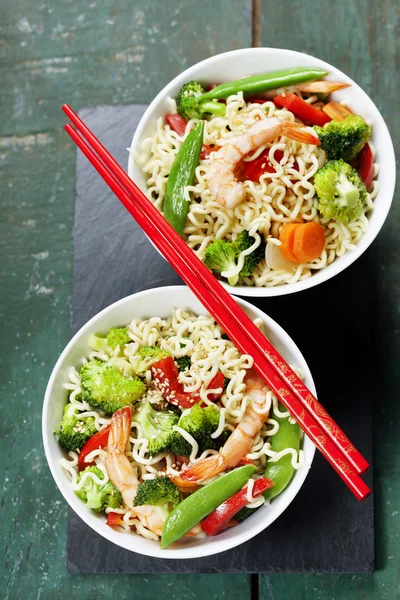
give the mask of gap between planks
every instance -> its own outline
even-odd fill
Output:
[[[259,47],[261,44],[261,0],[252,0],[252,47]]]

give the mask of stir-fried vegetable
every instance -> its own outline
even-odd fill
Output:
[[[98,360],[93,360],[85,363],[82,367],[80,371],[82,382],[83,397],[92,407],[100,409],[107,414],[111,414],[123,406],[131,405],[143,396],[146,391],[146,385],[137,377],[132,378],[124,377],[119,371],[103,362]]]
[[[171,355],[153,364],[151,368],[153,379],[155,383],[165,399],[171,404],[178,406],[183,409],[190,408],[201,401],[200,396],[195,392],[185,392],[183,384],[179,380],[179,371]],[[222,373],[217,373],[209,384],[208,389],[220,389],[221,393],[212,393],[208,394],[208,400],[215,401],[222,395],[223,389],[224,378]]]
[[[230,522],[240,510],[248,504],[248,489],[246,487],[235,494],[219,506],[203,520],[201,525],[206,534],[211,536],[219,533],[228,527]],[[253,487],[252,496],[254,498],[263,493],[275,484],[269,479],[264,477],[256,480]]]
[[[119,508],[122,503],[122,498],[121,494],[109,479],[105,484],[103,481],[105,479],[103,471],[99,468],[95,466],[88,467],[78,475],[76,483],[79,484],[84,477],[84,480],[80,488],[74,492],[78,497],[85,502],[87,506],[95,512],[101,512],[108,508]]]
[[[152,406],[150,402],[147,402],[140,407],[135,416],[135,421],[141,425],[144,438],[148,440],[147,452],[151,457],[169,448],[170,441],[172,436],[177,435],[172,427],[178,423],[179,417],[174,411],[156,411]]]
[[[275,462],[268,461],[264,476],[273,481],[274,485],[264,492],[264,496],[266,500],[270,500],[282,492],[290,482],[294,474],[295,470],[292,464],[292,454],[286,454]],[[297,453],[300,447],[301,429],[297,423],[292,424],[288,417],[281,418],[274,415],[274,419],[279,423],[279,431],[271,437],[271,450],[278,453],[288,448],[293,448]],[[279,408],[282,412],[285,408],[280,404]]]
[[[179,504],[174,509],[168,516],[165,522],[163,529],[161,543],[161,548],[165,549],[183,536],[198,523],[229,498],[243,487],[243,486],[254,473],[257,469],[251,465],[247,465],[231,471],[213,481],[207,485],[202,487],[187,497]]]
[[[193,184],[195,174],[195,170],[198,164],[202,146],[204,125],[201,121],[190,133],[184,140],[173,163],[167,182],[163,206],[164,215],[166,219],[179,234],[182,234],[189,206],[189,202],[185,199],[185,187]]]
[[[165,115],[165,119],[167,123],[171,128],[175,132],[181,137],[185,134],[187,122],[179,113],[173,113]]]
[[[86,457],[92,452],[100,448],[104,448],[108,443],[108,439],[110,430],[110,426],[107,427],[99,431],[90,437],[83,447],[78,457],[78,470],[81,471],[88,466],[91,466],[95,463],[86,463]]]
[[[183,85],[178,94],[176,101],[178,113],[185,119],[202,119],[212,115],[213,116],[224,116],[226,108],[224,104],[211,100],[203,100],[202,97],[205,93],[205,91],[200,84],[194,81],[192,81]]]
[[[332,120],[339,121],[344,120],[348,116],[353,114],[351,110],[347,107],[337,102],[332,101],[323,105],[322,109]]]
[[[361,214],[363,205],[365,201],[367,190],[356,170],[343,160],[328,161],[325,166],[317,172],[314,178],[314,186],[319,199],[318,209],[324,217],[341,221],[347,223],[358,218]]]
[[[370,147],[368,143],[367,143],[360,152],[357,157],[355,167],[367,190],[369,189],[373,181],[374,175],[374,164],[373,155]]]
[[[318,79],[327,75],[327,72],[316,68],[294,68],[257,75],[235,80],[230,82],[224,83],[213,88],[200,96],[200,100],[213,99],[223,99],[242,91],[244,95],[256,95],[264,91],[272,89],[290,86],[307,81]]]
[[[59,444],[65,449],[69,451],[76,451],[83,447],[89,438],[96,432],[95,420],[92,415],[91,417],[80,416],[79,411],[77,411],[76,405],[69,403],[64,408],[62,421],[59,427],[54,433]]]
[[[274,103],[281,108],[285,108],[292,113],[298,118],[312,125],[317,125],[322,126],[330,121],[330,117],[321,110],[308,103],[295,94],[289,93],[284,93],[274,98]]]
[[[314,127],[320,139],[322,149],[326,152],[328,160],[337,160],[342,159],[347,162],[353,161],[364,146],[368,141],[371,135],[371,128],[361,116],[353,114],[347,116],[341,121],[334,120],[324,127]]]
[[[281,245],[280,248],[285,259],[300,264],[307,263],[319,257],[325,246],[325,241],[324,230],[321,225],[315,222],[310,222],[306,223],[291,223],[284,226],[281,231],[280,236]]]

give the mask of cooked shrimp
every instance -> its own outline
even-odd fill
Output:
[[[252,402],[248,404],[244,415],[232,433],[219,453],[208,457],[196,463],[187,469],[181,472],[179,476],[173,477],[173,481],[181,488],[188,488],[192,486],[194,482],[198,483],[208,479],[224,471],[229,468],[237,466],[241,459],[250,451],[254,438],[260,431],[263,425],[268,417],[269,411],[259,413],[254,410],[253,406],[257,405],[260,410],[265,404],[266,395],[269,390],[263,379],[252,369],[247,374],[245,379],[246,385],[246,392]]]
[[[106,468],[111,481],[121,493],[124,502],[128,507],[132,507],[139,482],[134,469],[131,463],[125,453],[129,439],[131,428],[132,415],[130,406],[118,410],[113,414],[108,442],[107,456],[105,462]],[[145,505],[136,507],[133,510],[138,518],[145,527],[160,537],[165,520],[165,512],[159,507]]]
[[[129,439],[131,428],[132,415],[130,406],[118,410],[113,414],[108,441],[107,455],[105,462],[106,468],[111,481],[120,492],[124,502],[128,507],[132,507],[139,482],[131,463],[125,453]],[[165,510],[159,507],[147,505],[133,507],[132,509],[136,516],[146,528],[160,537],[162,534],[162,530],[166,517]],[[184,537],[192,537],[201,532],[201,526],[196,524]]]
[[[244,133],[233,138],[229,143],[222,146],[217,152],[212,154],[211,162],[208,171],[208,186],[216,201],[222,206],[228,209],[232,209],[244,199],[245,193],[243,183],[235,180],[235,168],[238,162],[250,152],[265,144],[274,141],[279,135],[284,135],[294,140],[305,143],[318,145],[319,141],[317,137],[301,129],[303,125],[289,121],[281,121],[274,117],[258,120]]]

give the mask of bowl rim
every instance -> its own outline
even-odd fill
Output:
[[[348,251],[343,255],[335,258],[333,262],[306,279],[295,283],[285,284],[270,287],[240,286],[231,286],[223,281],[221,283],[229,293],[246,297],[275,297],[299,292],[313,287],[327,281],[344,270],[352,264],[363,254],[376,238],[383,226],[389,212],[393,200],[396,178],[396,164],[393,144],[389,131],[383,118],[374,102],[358,84],[343,72],[331,64],[310,54],[282,48],[256,47],[233,50],[215,55],[196,63],[176,76],[156,95],[143,114],[133,136],[130,149],[138,149],[142,134],[147,125],[154,110],[160,102],[166,98],[172,88],[194,78],[198,69],[228,58],[237,59],[244,55],[265,53],[271,56],[283,53],[292,57],[296,60],[306,57],[315,61],[315,66],[322,68],[350,83],[352,87],[370,106],[369,111],[373,113],[373,119],[374,129],[379,128],[384,136],[385,152],[384,161],[389,164],[388,170],[391,174],[391,178],[387,182],[388,188],[383,199],[384,203],[377,212],[372,211],[368,221],[374,222],[374,231],[369,227],[356,246],[356,250]],[[130,150],[128,162],[128,174],[133,179],[134,159]],[[377,199],[382,192],[378,190]]]
[[[271,518],[268,514],[262,519],[254,522],[252,526],[237,532],[236,537],[226,540],[213,538],[213,543],[183,548],[175,548],[168,550],[161,550],[158,543],[154,542],[149,551],[140,548],[132,548],[132,541],[135,537],[129,534],[125,536],[123,532],[116,532],[103,521],[91,518],[85,518],[91,511],[80,501],[74,502],[77,498],[62,476],[63,471],[56,456],[53,460],[49,441],[53,438],[53,433],[47,423],[47,418],[55,384],[60,370],[65,366],[64,361],[70,350],[84,336],[89,328],[104,316],[117,310],[126,304],[132,304],[132,313],[134,313],[134,303],[137,298],[166,293],[179,294],[175,297],[185,298],[179,303],[185,304],[190,297],[197,300],[193,293],[185,286],[176,285],[149,289],[127,296],[108,306],[95,315],[79,329],[68,343],[59,357],[53,369],[46,388],[42,412],[42,435],[45,454],[50,471],[59,490],[68,504],[83,522],[90,527],[98,534],[115,544],[130,551],[148,556],[170,560],[175,559],[189,559],[210,556],[231,549],[251,539],[270,525],[287,509],[300,490],[311,468],[316,448],[308,437],[304,436],[303,448],[307,455],[307,465],[296,473],[290,485],[285,491],[286,501]],[[309,387],[316,396],[315,384],[311,372],[303,355],[289,334],[273,319],[263,311],[243,299],[234,297],[242,308],[255,312],[261,318],[267,327],[272,327],[276,336],[283,340],[286,347],[297,356],[298,360],[303,363],[306,368],[306,375],[309,379]]]

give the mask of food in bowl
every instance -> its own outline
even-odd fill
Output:
[[[304,463],[301,430],[252,368],[253,360],[249,355],[242,355],[210,316],[196,314],[189,310],[175,309],[169,318],[134,319],[125,327],[114,327],[104,335],[94,334],[88,338],[88,350],[79,371],[71,366],[64,387],[70,392],[62,421],[55,433],[58,442],[69,454],[60,461],[69,477],[72,489],[92,511],[103,513],[109,525],[157,541],[165,548],[183,536],[213,536],[243,520],[276,497],[289,485],[294,474]]]
[[[145,138],[133,156],[147,180],[147,195],[211,270],[230,284],[254,287],[271,287],[299,282],[324,269],[344,254],[353,251],[368,229],[369,219],[378,190],[378,166],[375,162],[375,151],[370,139],[372,125],[357,114],[357,106],[350,106],[330,100],[330,93],[349,87],[347,83],[323,80],[327,72],[321,69],[305,67],[249,77],[215,86],[213,81],[187,82],[171,102],[171,112],[158,119],[155,133]]]

